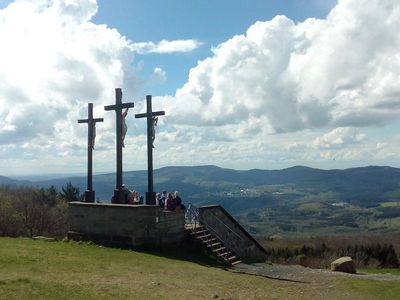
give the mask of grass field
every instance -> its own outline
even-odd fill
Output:
[[[214,261],[198,253],[188,253],[184,251],[163,253],[144,253],[127,250],[106,248],[93,245],[68,242],[49,242],[18,238],[0,238],[0,299],[167,299],[210,299],[214,298],[225,299],[393,299],[400,298],[400,286],[398,281],[374,281],[341,277],[327,277],[316,283],[306,283],[275,280],[263,277],[234,273],[224,268]]]
[[[366,269],[359,269],[359,272],[371,273],[378,274],[386,274],[399,275],[400,277],[400,269],[386,268],[370,268]]]
[[[383,207],[400,207],[400,202],[398,201],[394,202],[384,202],[380,204]]]

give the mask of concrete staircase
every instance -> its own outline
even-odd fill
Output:
[[[200,245],[221,261],[228,265],[234,265],[239,264],[242,260],[248,262],[264,262],[267,257],[267,253],[263,247],[222,207],[218,205],[195,207],[190,203],[185,214],[185,226],[196,245]]]
[[[223,242],[217,237],[208,230],[205,226],[201,225],[196,225],[195,227],[190,229],[190,233],[192,237],[200,243],[206,251],[214,256],[219,260],[228,265],[232,266],[238,264],[242,262],[236,255],[233,251],[229,250]]]

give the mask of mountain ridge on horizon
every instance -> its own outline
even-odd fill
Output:
[[[385,166],[371,166],[328,170],[313,168],[305,166],[295,166],[278,170],[265,170],[261,169],[239,170],[224,168],[213,165],[203,165],[201,166],[168,166],[154,170],[154,183],[156,191],[166,190],[171,191],[179,190],[189,199],[207,198],[211,195],[238,190],[245,188],[259,189],[276,185],[296,186],[298,188],[324,192],[331,191],[339,195],[342,200],[354,199],[361,201],[361,197],[368,199],[375,197],[380,199],[388,192],[398,190],[400,181],[400,168]],[[86,188],[86,176],[63,177],[38,181],[16,180],[0,175],[0,185],[17,185],[39,187],[55,186],[59,190],[69,182],[80,188],[82,193]],[[115,173],[93,174],[93,183],[96,194],[101,200],[106,201],[111,197],[115,182]],[[124,182],[131,188],[143,194],[147,189],[147,170],[124,172]]]
[[[154,170],[154,188],[156,192],[167,191],[171,192],[179,191],[185,205],[191,203],[197,206],[216,204],[221,205],[249,229],[251,233],[266,235],[283,231],[289,234],[308,232],[321,234],[339,232],[358,232],[357,230],[375,230],[375,232],[397,230],[400,219],[400,168],[384,166],[373,166],[327,170],[298,166],[277,170],[238,170],[209,166],[184,166],[164,167]],[[59,192],[69,181],[83,193],[86,188],[86,176],[58,178],[44,181],[20,181],[0,176],[0,185],[29,186],[36,188],[47,188],[53,185]],[[115,173],[93,175],[93,183],[97,201],[109,203],[115,187]],[[147,188],[147,170],[124,172],[124,182],[130,190],[136,190],[143,196]]]
[[[188,166],[184,165],[168,166],[164,166],[153,170],[156,171],[166,169],[175,169],[179,168],[183,169],[198,168],[212,168],[242,172],[253,171],[280,171],[296,169],[312,170],[325,171],[343,171],[356,169],[375,168],[381,168],[400,169],[400,167],[395,167],[387,165],[369,165],[352,167],[344,168],[333,168],[331,169],[312,167],[304,165],[294,165],[294,166],[277,169],[264,169],[260,168],[242,169],[238,169],[225,167],[221,167],[217,165],[206,164],[204,165],[192,165]],[[29,181],[37,181],[35,180],[26,179],[28,178],[45,178],[42,180],[49,180],[61,178],[65,178],[86,177],[86,172],[77,172],[75,173],[42,173],[38,175],[32,174],[4,175],[0,175],[0,184],[2,184],[1,179],[5,179]],[[92,176],[105,175],[115,175],[115,171],[102,171],[98,172],[94,172]],[[124,171],[124,174],[135,172],[147,172],[147,169],[141,169],[139,170],[134,170]]]

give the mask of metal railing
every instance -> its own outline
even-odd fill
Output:
[[[193,230],[199,225],[199,211],[195,206],[190,203],[189,204],[187,210],[186,208],[185,217],[185,222],[188,226],[189,224]]]
[[[243,237],[241,236],[236,232],[232,229],[223,221],[214,213],[212,213],[213,217],[232,233],[242,241],[243,239]]]
[[[185,216],[186,224],[190,226],[193,233],[199,225],[202,225],[226,246],[229,247],[229,250],[234,249],[237,245],[236,243],[224,237],[214,229],[212,225],[211,225],[203,219],[200,218],[199,209],[190,203],[186,211]],[[232,233],[241,240],[244,239],[239,235],[213,213],[212,215],[214,219],[221,223],[228,231]],[[209,247],[211,244],[211,242],[206,243]]]

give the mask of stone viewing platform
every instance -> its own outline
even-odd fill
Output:
[[[197,208],[190,204],[188,209],[167,210],[155,205],[137,205],[69,202],[70,216],[70,229],[68,233],[68,239],[75,240],[91,241],[95,243],[104,245],[131,248],[154,249],[182,249],[187,247],[202,249],[227,265],[235,265],[243,261],[262,262],[266,260],[267,254],[264,248],[226,211],[220,205],[205,206]]]
[[[166,211],[158,206],[150,205],[134,205],[112,204],[72,202],[69,203],[70,215],[70,229],[68,233],[68,238],[74,240],[88,240],[102,244],[138,248],[142,247],[151,248],[159,248],[180,247],[186,242],[185,219],[185,215],[184,210]]]
[[[116,137],[116,183],[111,203],[94,203],[95,197],[92,180],[92,153],[96,136],[95,123],[105,121],[101,118],[93,118],[93,105],[88,103],[88,119],[79,119],[77,123],[88,123],[88,150],[87,189],[85,193],[85,202],[69,202],[70,225],[67,239],[91,241],[95,243],[113,246],[136,248],[154,248],[158,249],[171,248],[182,248],[190,243],[202,249],[228,265],[238,265],[242,260],[253,261],[265,261],[267,254],[263,247],[226,211],[219,205],[196,208],[191,203],[186,210],[177,191],[174,196],[170,193],[163,192],[164,196],[156,197],[153,181],[153,152],[155,136],[155,130],[159,116],[165,115],[165,111],[152,111],[152,95],[146,95],[146,113],[135,114],[135,118],[147,118],[147,147],[148,169],[147,176],[148,180],[145,205],[129,205],[143,202],[137,192],[129,190],[123,182],[123,155],[124,142],[127,130],[126,121],[128,109],[134,107],[134,102],[122,102],[122,88],[115,88],[115,104],[104,106],[105,111],[115,111]]]

